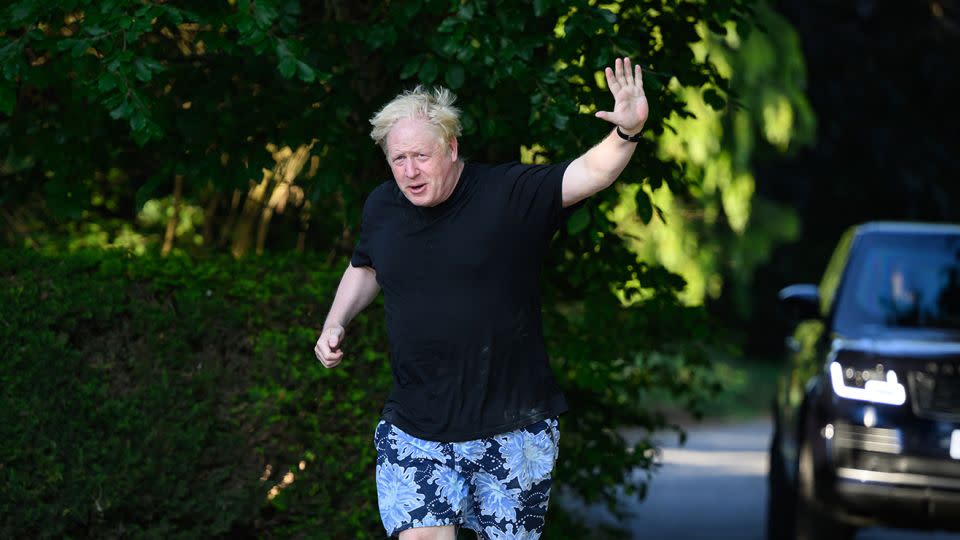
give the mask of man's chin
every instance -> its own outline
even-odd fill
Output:
[[[415,195],[405,192],[404,193],[409,202],[410,202],[414,205],[420,207],[430,207],[436,205],[431,198],[425,194]]]

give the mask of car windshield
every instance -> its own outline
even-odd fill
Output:
[[[891,234],[869,233],[862,237],[844,281],[836,311],[837,328],[844,332],[864,331],[870,328],[918,328],[960,331],[960,234]]]

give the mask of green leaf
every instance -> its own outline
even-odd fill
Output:
[[[554,127],[557,129],[562,131],[565,130],[569,121],[569,115],[561,113],[556,113],[554,117]]]
[[[415,57],[406,63],[402,69],[400,73],[400,78],[405,79],[409,78],[415,74],[418,70],[420,66],[421,62],[421,58]]]
[[[12,18],[11,22],[18,26],[21,22],[25,21],[33,16],[32,9],[30,9],[36,5],[41,5],[43,4],[28,2],[22,2],[24,3],[19,3],[12,8],[11,12]]]
[[[435,59],[431,58],[428,58],[421,67],[418,74],[420,80],[425,83],[430,84],[435,80],[439,72],[439,68]]]
[[[297,61],[297,70],[299,78],[303,81],[307,83],[313,83],[316,79],[316,74],[312,67],[305,63],[301,61]]]
[[[719,111],[721,111],[726,108],[726,101],[714,88],[708,88],[701,93],[705,103],[713,109]]]
[[[140,131],[144,129],[147,123],[146,117],[142,114],[138,113],[133,116],[130,121],[131,128],[135,131]]]
[[[662,223],[666,225],[667,221],[663,210],[660,206],[654,205],[653,207],[657,215]]]
[[[150,68],[143,59],[139,58],[135,60],[134,65],[135,76],[136,76],[138,80],[146,82],[152,79],[152,73]]]
[[[446,72],[445,77],[446,82],[449,87],[454,90],[459,88],[463,85],[465,78],[465,70],[460,64],[454,65]]]
[[[638,215],[644,224],[649,224],[653,214],[653,206],[648,193],[642,189],[638,189],[635,198]]]
[[[115,108],[110,111],[110,116],[115,119],[125,118],[129,116],[133,110],[133,108],[129,102],[130,101],[123,101],[119,106]]]
[[[297,60],[291,56],[287,56],[280,61],[278,68],[283,78],[288,79],[292,78],[297,68]]]
[[[438,33],[448,33],[452,31],[461,21],[454,17],[446,17],[441,23],[438,27],[437,30]]]
[[[603,19],[609,24],[615,24],[618,16],[613,12],[608,9],[604,8],[599,8],[598,12]]]
[[[0,84],[0,113],[6,114],[8,116],[12,116],[17,96],[13,83],[8,81],[2,81]]]
[[[574,235],[578,234],[586,229],[590,223],[591,217],[589,210],[585,205],[574,212],[567,221],[567,229],[570,234]]]

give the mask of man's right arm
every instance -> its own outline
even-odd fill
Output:
[[[374,269],[366,266],[358,267],[348,265],[339,284],[334,300],[320,336],[315,347],[315,352],[318,358],[325,367],[331,368],[339,364],[342,359],[341,345],[347,324],[361,311],[371,303],[379,292],[380,288],[376,280],[376,273]]]

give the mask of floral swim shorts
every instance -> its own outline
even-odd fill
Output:
[[[377,454],[376,478],[380,516],[389,537],[409,528],[447,525],[471,529],[483,540],[538,539],[543,528],[552,480],[551,475],[558,453],[559,432],[557,419],[551,417],[514,431],[486,438],[454,443],[432,442],[413,437],[392,424],[381,420],[374,435]]]

